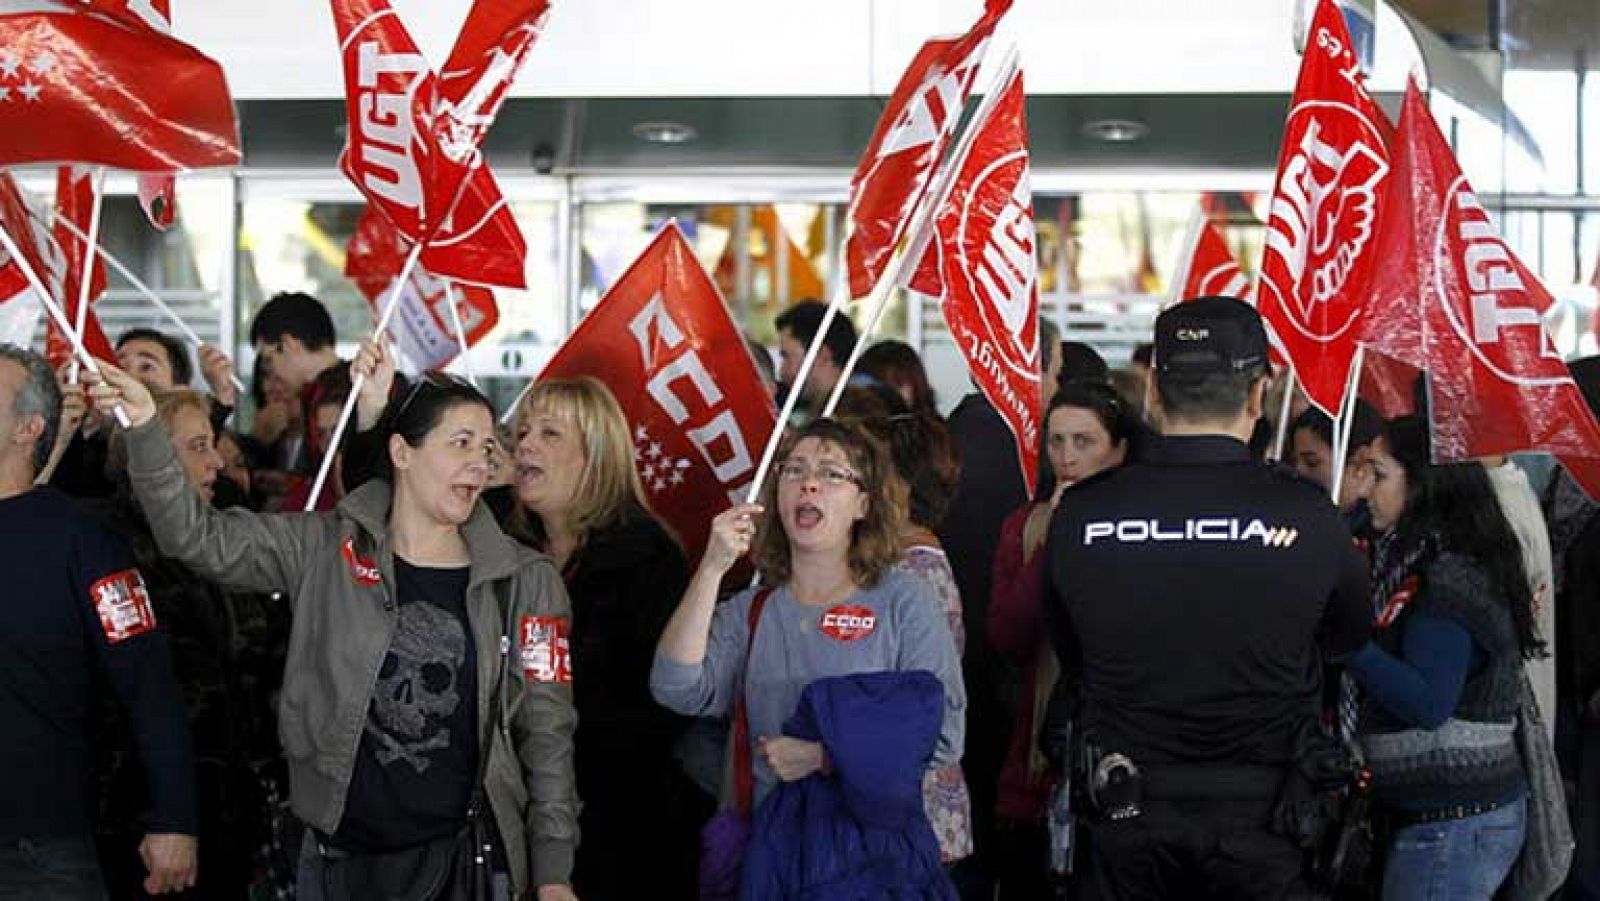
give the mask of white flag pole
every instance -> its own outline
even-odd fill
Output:
[[[331,469],[335,452],[347,428],[366,380],[364,373],[358,373],[353,380],[339,418],[326,446],[311,491],[304,508],[305,513],[314,510]],[[392,284],[388,298],[373,332],[374,336],[379,336],[385,331],[397,306],[397,302],[426,245],[426,241],[418,241],[408,255],[398,277]]]
[[[1291,410],[1293,396],[1297,389],[1297,382],[1294,371],[1291,365],[1288,369],[1283,398],[1281,403],[1272,455],[1273,459],[1279,461],[1283,461],[1289,425],[1289,415]]]
[[[461,367],[468,380],[476,387],[477,385],[468,356],[469,348],[467,338],[458,309],[455,288],[453,280],[448,278],[442,278],[447,304],[454,333],[458,343]]]
[[[867,298],[872,302],[868,326],[860,335],[823,411],[823,416],[831,416],[840,400],[855,366],[866,349],[868,338],[876,329],[887,310],[893,289],[902,279],[906,266],[919,262],[933,234],[937,212],[947,201],[958,173],[975,143],[978,133],[999,101],[1018,65],[1019,53],[1017,45],[1011,44],[1002,58],[998,72],[991,80],[988,90],[946,162],[930,179],[930,185],[918,202],[908,220],[910,226],[903,249],[899,246]]]
[[[1186,230],[1184,240],[1180,247],[1181,254],[1168,295],[1167,305],[1170,306],[1186,299],[1182,295],[1192,270],[1195,256],[1203,229],[1209,223],[1203,208],[1198,202],[1191,214]]]
[[[139,293],[157,307],[194,346],[199,347],[204,343],[198,334],[152,289],[104,246],[96,244],[95,248],[101,259],[121,276]],[[56,223],[65,227],[68,232],[80,241],[88,243],[88,236],[68,220],[63,219]],[[240,392],[248,392],[247,388],[236,373],[232,373],[229,378]],[[36,215],[30,209],[30,215]]]
[[[60,306],[51,296],[45,285],[21,251],[13,238],[4,227],[0,225],[0,243],[18,266],[31,288],[38,294],[45,308],[58,328],[66,335],[72,345],[75,355],[89,371],[98,375],[100,371],[98,363],[83,344],[80,334],[72,329],[72,323]],[[131,426],[124,408],[119,404],[114,409],[114,415],[118,423],[126,429]]]
[[[75,311],[74,335],[82,336],[85,328],[91,291],[94,256],[90,249],[97,244],[101,219],[105,168],[101,166],[95,169],[91,184],[91,209],[88,235],[85,239],[86,244],[81,254],[81,265],[78,305]],[[69,370],[69,382],[76,384],[79,377],[79,364],[75,358]]]
[[[1358,344],[1351,368],[1351,372],[1344,402],[1341,406],[1341,416],[1334,421],[1334,436],[1336,444],[1334,451],[1334,469],[1331,487],[1331,496],[1336,505],[1340,496],[1345,466],[1347,462],[1359,384],[1364,361],[1364,347]]]

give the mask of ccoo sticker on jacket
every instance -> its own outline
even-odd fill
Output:
[[[518,647],[525,678],[528,682],[538,684],[569,684],[572,680],[567,619],[559,617],[526,615],[520,618],[518,628]]]
[[[342,548],[342,554],[349,567],[353,577],[360,586],[373,586],[381,583],[381,574],[377,566],[372,560],[359,556],[354,547],[353,537],[345,539]]]
[[[842,642],[850,642],[859,640],[869,636],[876,628],[876,614],[869,607],[854,605],[837,605],[823,612],[819,625],[821,632],[829,637]]]
[[[135,569],[131,568],[105,576],[91,586],[90,593],[108,643],[115,644],[155,629],[156,621],[150,598],[141,574]]]

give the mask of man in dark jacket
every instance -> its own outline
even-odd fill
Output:
[[[1002,698],[1013,693],[1001,659],[992,652],[986,636],[995,549],[1004,519],[1028,500],[1026,484],[1017,460],[1016,439],[997,410],[981,392],[972,392],[960,402],[949,417],[949,431],[958,448],[961,463],[959,479],[938,535],[953,571],[962,601],[966,643],[963,668],[968,694],[967,746],[963,766],[972,800],[977,873],[963,871],[958,879],[965,893],[986,894],[981,884],[991,878],[980,871],[992,866],[989,853],[1003,839],[994,834],[999,775],[1010,734],[1010,715]],[[1041,385],[1056,386],[1061,365],[1061,342],[1055,325],[1047,319],[1040,319],[1040,347],[1044,355]],[[1046,408],[1050,399],[1048,390],[1040,397]]]
[[[5,616],[0,618],[0,804],[0,898],[98,899],[105,894],[91,836],[89,723],[94,672],[100,670],[131,718],[151,794],[139,853],[149,873],[143,888],[154,895],[189,888],[195,878],[196,830],[194,767],[183,702],[173,677],[165,636],[157,629],[149,595],[126,547],[54,490],[33,485],[53,443],[61,411],[61,395],[46,360],[32,352],[0,344],[0,566],[6,574]]]
[[[1334,507],[1317,487],[1284,470],[1253,462],[1245,443],[1261,411],[1267,376],[1267,341],[1255,309],[1234,298],[1209,297],[1177,305],[1157,318],[1152,410],[1162,432],[1132,463],[1077,483],[1061,497],[1048,538],[1046,612],[1064,672],[1074,672],[1081,692],[1080,726],[1089,746],[1086,777],[1095,808],[1090,826],[1091,879],[1105,900],[1167,898],[1284,899],[1303,889],[1303,857],[1296,839],[1270,828],[1284,778],[1317,747],[1322,664],[1360,649],[1371,631],[1366,569]]]

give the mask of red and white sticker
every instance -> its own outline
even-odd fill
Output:
[[[91,585],[90,594],[108,643],[115,644],[156,629],[156,620],[149,595],[142,576],[137,569],[130,568],[104,577]]]
[[[852,605],[837,605],[823,612],[820,622],[820,629],[823,634],[838,641],[849,642],[860,640],[870,635],[876,628],[876,613],[868,607]]]
[[[381,574],[377,566],[372,560],[359,556],[354,547],[353,536],[345,539],[342,548],[342,554],[350,569],[353,577],[360,586],[373,586],[381,583]]]
[[[572,680],[569,644],[569,626],[566,618],[545,616],[521,616],[518,628],[518,647],[525,678],[528,682],[538,684],[569,684]]]

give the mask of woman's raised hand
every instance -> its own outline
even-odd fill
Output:
[[[364,377],[357,404],[357,431],[366,431],[377,425],[390,396],[395,375],[395,366],[392,352],[381,337],[370,337],[363,341],[350,366],[351,378]]]
[[[156,410],[154,401],[149,391],[141,382],[118,367],[105,362],[99,362],[99,373],[86,369],[82,372],[83,379],[89,386],[89,395],[95,407],[103,413],[111,414],[118,405],[123,406],[131,427],[138,427],[150,421],[155,415]]]
[[[715,517],[712,523],[701,565],[719,574],[725,573],[750,551],[757,529],[757,519],[764,510],[760,504],[742,504],[731,507]]]

